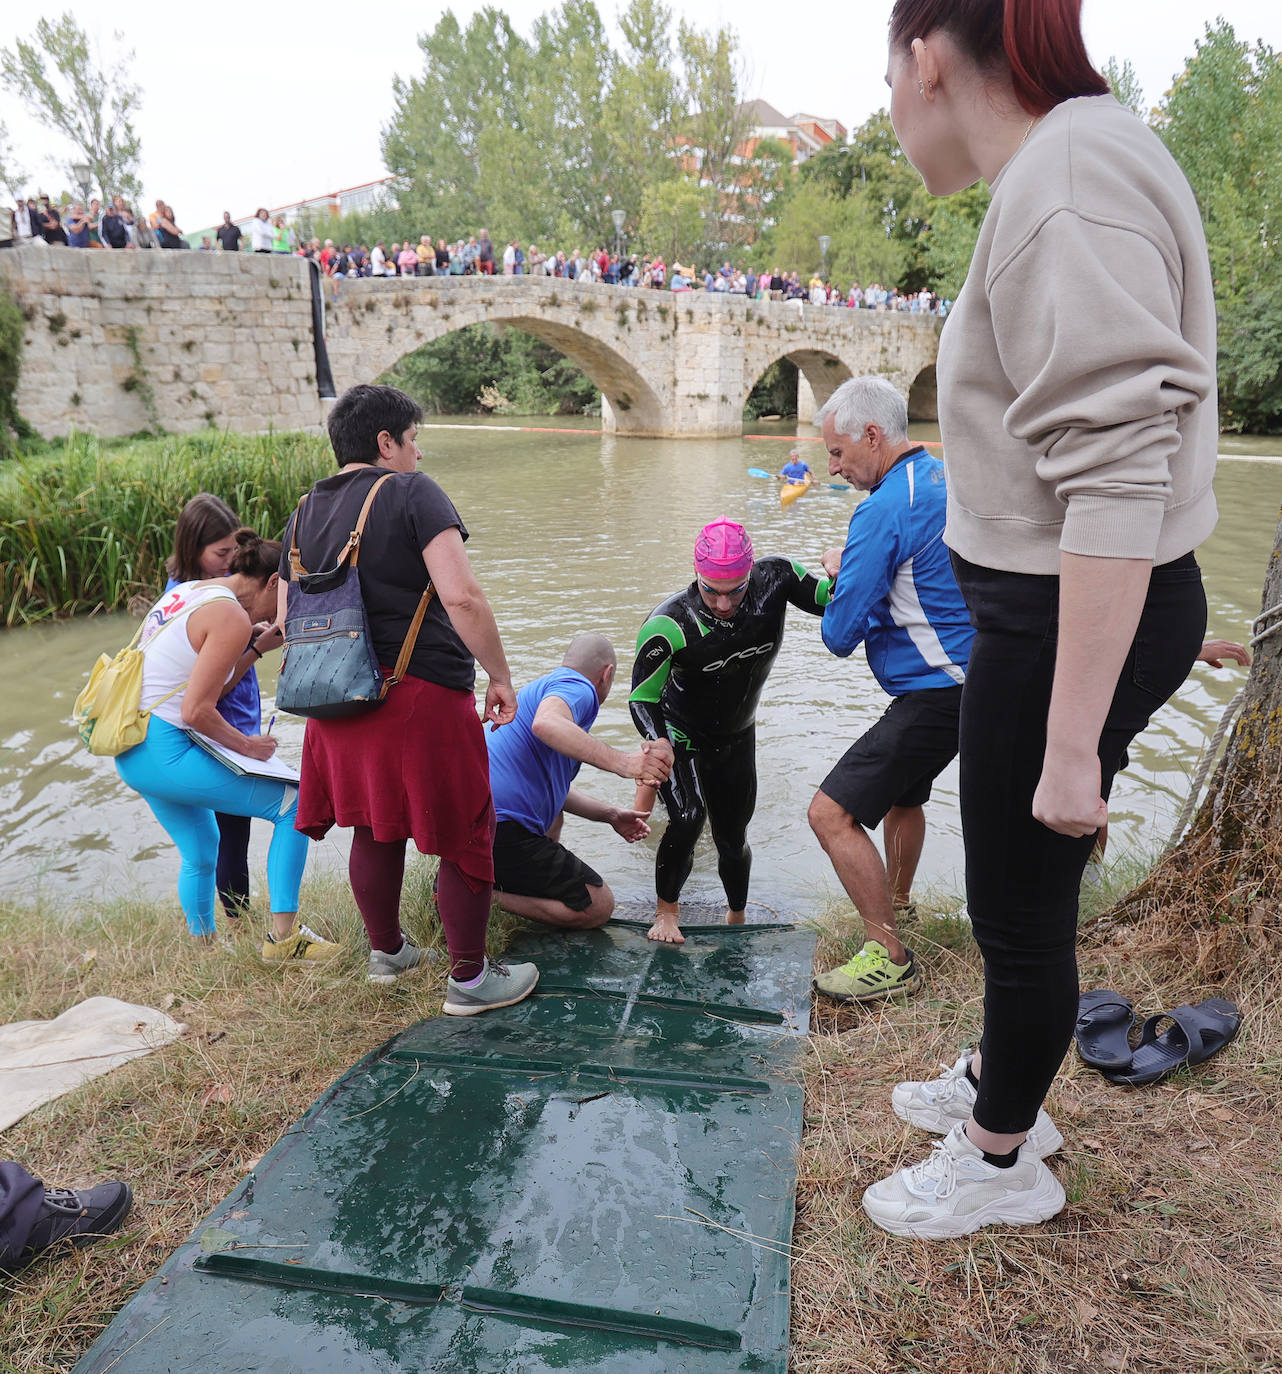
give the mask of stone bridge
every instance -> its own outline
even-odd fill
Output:
[[[727,436],[741,433],[743,404],[761,375],[780,358],[791,359],[819,404],[844,378],[869,371],[885,375],[907,395],[914,418],[934,418],[934,369],[940,323],[935,317],[858,311],[694,293],[659,292],[530,277],[327,280],[319,284],[323,311],[314,311],[310,267],[300,259],[248,254],[89,251],[36,246],[0,253],[0,278],[17,300],[26,320],[18,409],[40,432],[56,437],[75,427],[113,436],[156,427],[181,432],[214,425],[245,431],[319,426],[329,406],[317,381],[326,355],[337,390],[380,376],[404,355],[453,331],[486,322],[522,329],[562,352],[602,391],[604,427],[637,436]],[[324,315],[319,339],[313,321]]]

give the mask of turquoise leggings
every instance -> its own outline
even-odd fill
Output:
[[[141,795],[180,851],[179,899],[192,935],[213,934],[219,833],[214,812],[262,818],[273,823],[274,831],[268,854],[267,871],[271,910],[284,913],[297,911],[300,887],[310,841],[294,829],[298,788],[284,782],[238,775],[197,746],[183,730],[153,716],[144,742],[118,756],[116,763],[122,780]]]

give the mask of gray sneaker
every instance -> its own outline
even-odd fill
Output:
[[[404,973],[431,959],[433,953],[416,947],[402,935],[403,943],[401,949],[394,954],[372,949],[369,957],[367,978],[371,983],[392,984]]]
[[[537,968],[533,963],[508,964],[486,958],[484,977],[473,987],[462,987],[452,978],[448,979],[446,996],[442,1010],[446,1015],[469,1016],[518,1003],[533,992],[539,977]]]

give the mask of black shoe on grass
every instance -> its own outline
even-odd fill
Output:
[[[112,1180],[84,1190],[46,1189],[39,1216],[28,1238],[28,1242],[11,1273],[24,1268],[45,1253],[65,1243],[81,1248],[120,1228],[131,1207],[132,1195],[129,1184]]]

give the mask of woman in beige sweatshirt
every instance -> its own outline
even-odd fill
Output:
[[[1063,1140],[1041,1104],[1072,1037],[1078,993],[1075,945],[1078,887],[1123,749],[1185,678],[1203,639],[1205,600],[1193,550],[1216,523],[1212,485],[1217,449],[1214,300],[1199,212],[1183,175],[1158,138],[1113,98],[1084,52],[1077,0],[896,0],[890,25],[891,118],[901,144],[932,193],[945,196],[984,178],[993,192],[966,282],[942,334],[938,367],[940,419],[949,488],[946,540],[976,631],[962,705],[960,762],[968,905],[985,963],[985,1023],[981,1046],[935,1081],[899,1084],[892,1097],[898,1116],[945,1136],[930,1158],[868,1188],[863,1207],[877,1224],[896,1234],[935,1238],[964,1234],[991,1223],[1030,1225],[1062,1209],[1064,1190],[1043,1161]]]

